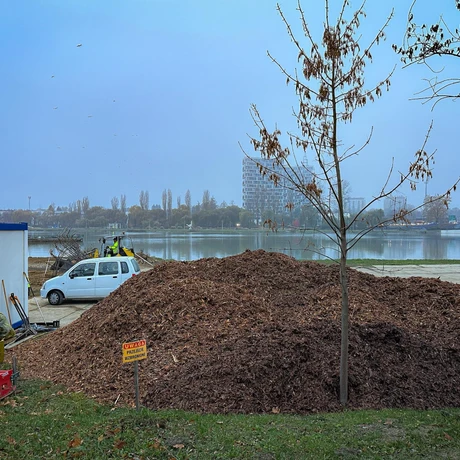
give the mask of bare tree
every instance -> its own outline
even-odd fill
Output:
[[[118,197],[113,197],[111,200],[111,206],[112,210],[118,210],[119,206],[119,201]]]
[[[86,215],[90,207],[89,197],[84,197],[82,200],[81,204],[82,208],[82,212],[85,216]]]
[[[126,214],[127,208],[126,199],[126,195],[122,194],[120,198],[120,208],[123,213]]]
[[[172,196],[172,192],[169,188],[167,194],[167,215],[168,221],[171,217],[172,213],[172,203],[173,199]]]
[[[190,211],[191,213],[191,195],[190,190],[187,190],[185,196],[185,204]]]
[[[349,0],[344,0],[335,22],[330,16],[330,0],[325,0],[325,20],[321,42],[316,42],[312,35],[299,0],[297,6],[305,39],[303,44],[298,40],[279,5],[276,5],[289,37],[297,49],[301,69],[290,72],[268,53],[269,58],[278,66],[288,84],[292,83],[298,98],[298,108],[293,110],[299,132],[294,133],[286,132],[286,144],[282,133],[277,127],[270,132],[255,105],[251,106],[252,117],[259,130],[258,138],[251,138],[254,149],[260,153],[262,159],[268,159],[272,162],[261,161],[258,165],[260,173],[270,179],[274,184],[294,191],[315,208],[331,231],[323,234],[336,245],[339,262],[339,280],[342,295],[341,310],[340,395],[340,404],[345,405],[348,400],[348,363],[349,299],[347,269],[347,255],[360,239],[376,227],[368,226],[355,233],[349,231],[358,220],[363,220],[367,211],[375,202],[389,196],[405,183],[416,189],[418,181],[431,176],[432,155],[425,152],[430,130],[426,136],[421,149],[416,152],[414,161],[408,165],[408,172],[401,172],[393,179],[393,161],[390,166],[387,178],[380,192],[351,218],[347,218],[344,208],[344,181],[342,177],[342,162],[359,153],[370,141],[372,130],[363,145],[359,148],[344,146],[340,138],[340,127],[352,121],[355,110],[375,101],[390,85],[391,70],[384,79],[366,88],[364,76],[365,65],[372,60],[372,51],[386,37],[384,32],[392,17],[392,12],[370,42],[366,46],[359,33],[360,21],[365,15],[364,4],[348,16]],[[319,168],[317,173],[306,162],[296,160],[312,155]],[[409,212],[403,208],[393,219],[405,219]],[[437,199],[448,197],[458,181]],[[294,203],[287,203],[286,207],[292,209]]]
[[[165,213],[167,212],[167,192],[165,188],[162,193],[162,208]]]
[[[149,208],[149,192],[147,191],[143,191],[143,189],[140,193],[139,201],[141,209],[146,210],[150,209]]]
[[[55,203],[51,203],[47,209],[47,214],[51,216],[54,216],[56,212],[56,207]]]
[[[202,209],[207,210],[209,209],[211,200],[211,196],[209,190],[204,190],[202,200]]]
[[[435,74],[440,74],[443,69],[436,69],[430,65],[436,56],[455,57],[460,58],[460,32],[458,27],[450,26],[445,20],[443,16],[439,17],[438,21],[432,24],[417,24],[414,12],[416,6],[417,0],[414,0],[408,14],[408,23],[402,46],[393,45],[393,48],[401,57],[402,62],[407,66],[414,64],[424,64]],[[415,98],[424,102],[433,102],[433,108],[440,101],[446,99],[456,99],[460,98],[460,92],[457,87],[460,83],[460,78],[444,78],[438,79],[438,75],[434,77],[426,80],[427,84],[426,88],[417,94]],[[460,11],[460,0],[453,0],[451,8]],[[459,18],[457,15],[457,22]]]
[[[423,212],[424,221],[440,224],[448,222],[448,207],[450,203],[450,198],[439,199],[439,196],[427,196],[424,201]]]

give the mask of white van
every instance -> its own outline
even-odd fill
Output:
[[[44,283],[40,291],[41,297],[46,298],[51,305],[60,305],[64,299],[99,299],[107,296],[125,281],[131,277],[140,273],[140,268],[134,257],[119,256],[115,257],[110,257],[86,259],[78,262],[62,275],[52,278]]]

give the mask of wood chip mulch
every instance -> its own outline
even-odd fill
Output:
[[[141,404],[152,409],[171,408],[213,413],[258,413],[275,412],[300,414],[341,410],[338,397],[339,377],[341,294],[338,267],[299,261],[285,255],[258,250],[220,259],[211,258],[188,262],[167,262],[132,278],[70,325],[13,348],[20,364],[22,377],[45,379],[64,384],[72,391],[80,391],[103,402],[134,405],[133,364],[122,364],[122,343],[142,339],[147,340],[148,358],[139,362]],[[460,286],[435,279],[417,278],[379,278],[349,268],[350,323],[349,408],[427,408],[460,407]]]

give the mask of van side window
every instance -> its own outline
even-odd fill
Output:
[[[132,264],[134,268],[134,270],[136,273],[140,272],[140,268],[136,260],[137,259],[131,259]]]
[[[98,274],[101,275],[113,275],[118,274],[118,262],[101,262],[99,263],[99,267]]]
[[[121,264],[121,270],[123,274],[128,273],[129,273],[129,268],[127,262],[122,261]]]
[[[95,271],[95,263],[85,263],[80,265],[70,272],[69,276],[72,278],[75,277],[84,277],[93,276]]]

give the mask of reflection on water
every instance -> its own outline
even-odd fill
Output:
[[[160,231],[148,233],[128,233],[135,251],[144,253],[154,257],[177,260],[193,260],[214,257],[220,258],[238,254],[247,250],[261,249],[285,253],[300,260],[313,260],[338,257],[337,247],[332,239],[334,235],[293,233],[289,232],[258,232],[241,230],[230,233],[223,233],[174,232]],[[384,259],[393,260],[416,259],[460,259],[460,235],[441,236],[439,232],[417,233],[411,234],[407,232],[385,234],[377,231],[364,236],[349,253],[349,259]],[[34,257],[47,257],[53,247],[53,243],[29,244],[29,256]],[[84,236],[82,247],[86,249],[100,247],[99,239],[102,233],[87,232]]]

